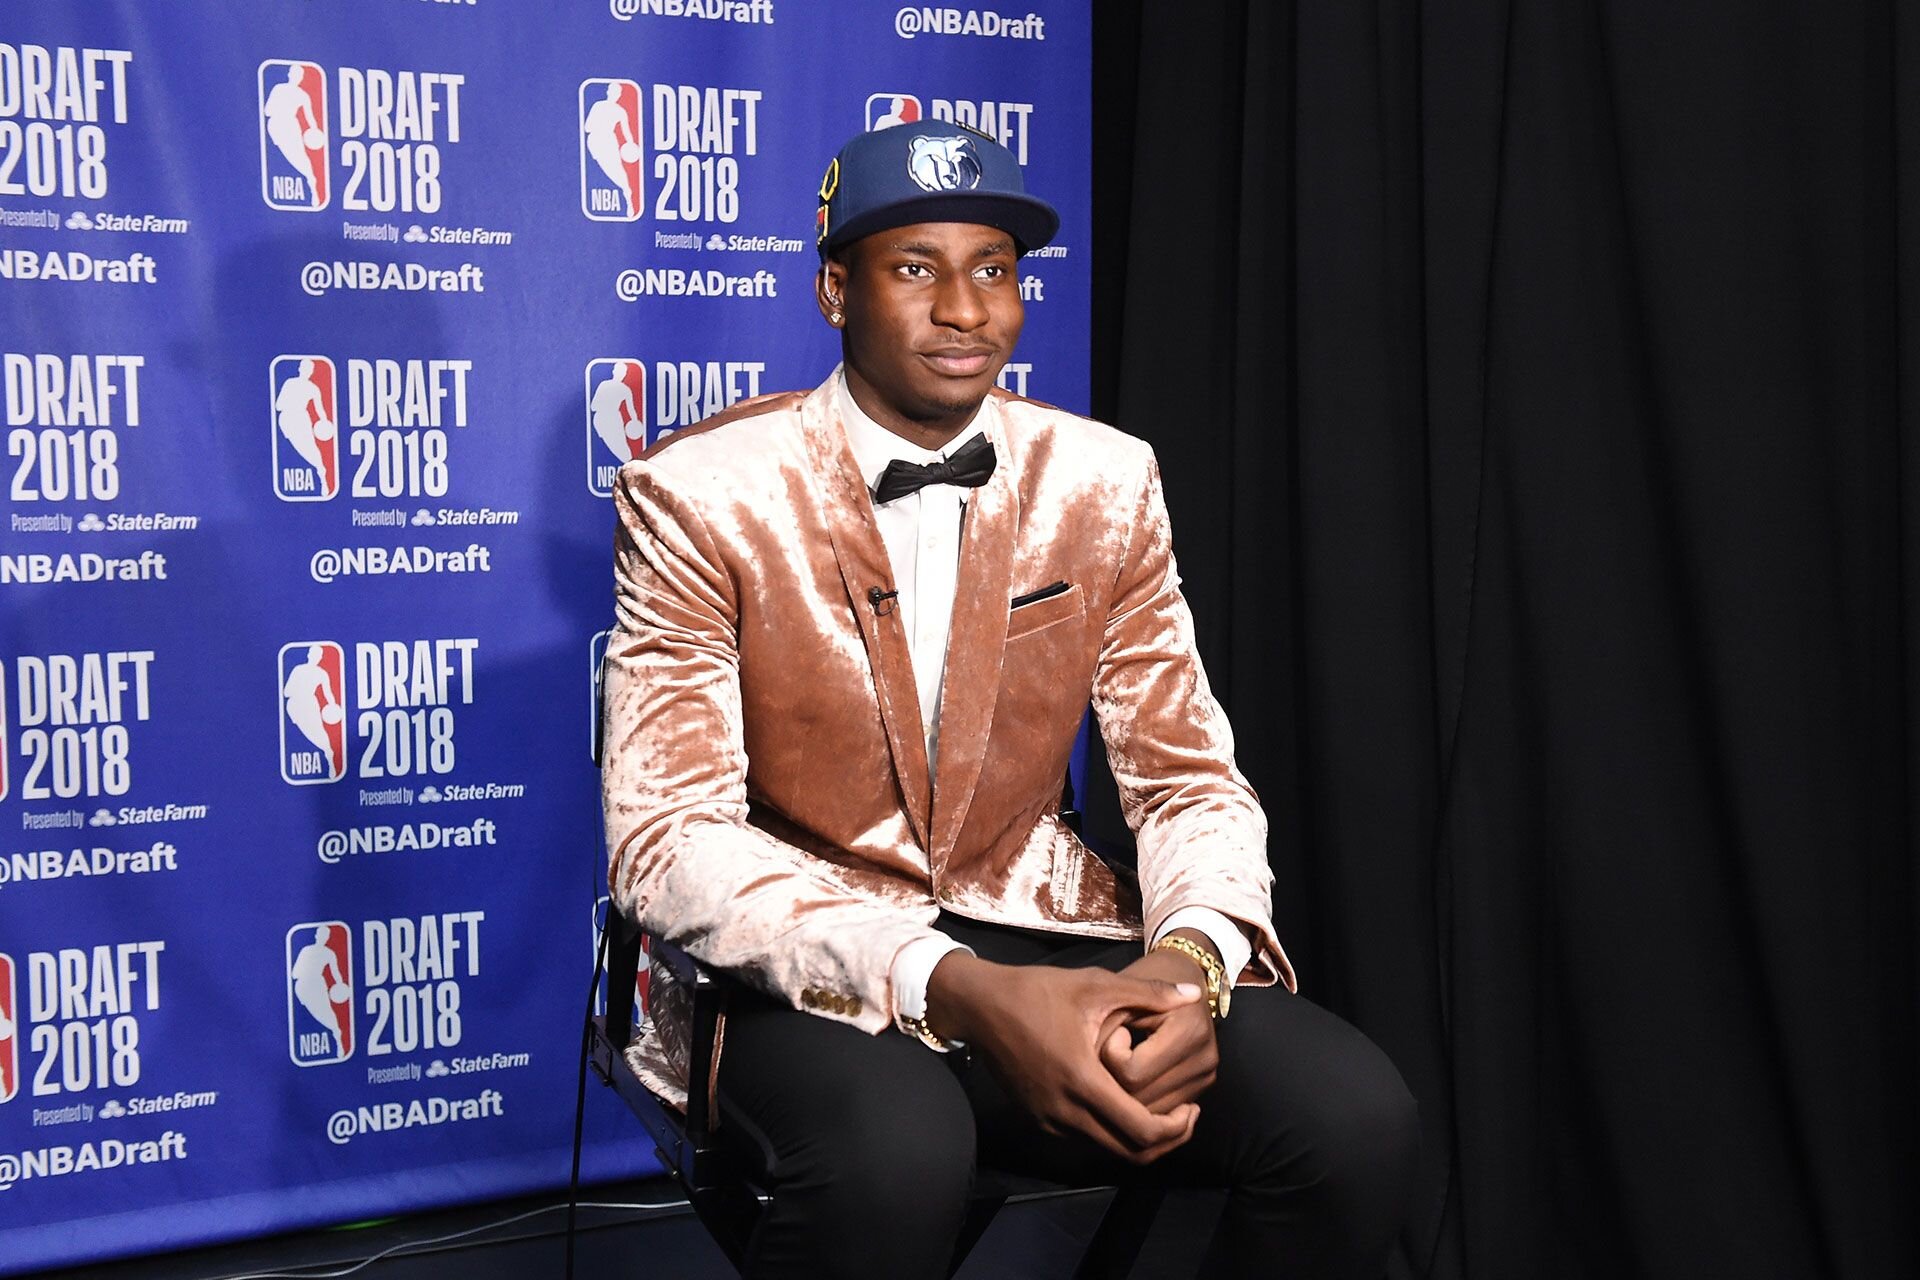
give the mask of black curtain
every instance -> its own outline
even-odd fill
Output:
[[[1272,820],[1277,919],[1312,996],[1357,1021],[1400,1063],[1424,1110],[1427,1170],[1395,1274],[1494,1278],[1911,1277],[1920,1274],[1914,753],[1920,695],[1920,11],[1895,2],[1418,3],[1103,0],[1096,8],[1096,411],[1158,448],[1202,648]]]

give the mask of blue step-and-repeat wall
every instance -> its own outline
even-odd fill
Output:
[[[895,120],[952,119],[1003,139],[1065,219],[1058,245],[1021,265],[1028,329],[1004,381],[1014,390],[1084,411],[1088,394],[1091,0],[1019,0],[1018,11],[857,0],[17,0],[0,10],[0,494],[0,1274],[565,1185],[578,1045],[605,873],[589,744],[592,670],[611,616],[609,475],[648,443],[748,395],[818,384],[838,355],[811,297],[815,196],[827,158],[854,132]],[[602,1180],[654,1168],[636,1125],[598,1088],[590,1090],[586,1175]]]

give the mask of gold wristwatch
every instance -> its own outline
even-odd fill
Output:
[[[1186,956],[1202,967],[1205,974],[1205,987],[1209,1009],[1214,1021],[1223,1020],[1229,1012],[1231,989],[1223,964],[1209,949],[1188,939],[1175,936],[1167,936],[1154,944],[1153,950],[1172,950]]]

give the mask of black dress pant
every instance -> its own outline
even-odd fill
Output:
[[[907,1280],[945,1276],[977,1159],[996,1168],[1063,1181],[1108,1182],[1144,1176],[1175,1186],[1223,1187],[1229,1193],[1220,1226],[1193,1269],[1196,1276],[1378,1278],[1408,1203],[1418,1140],[1416,1107],[1392,1062],[1353,1026],[1284,988],[1236,989],[1230,1016],[1217,1027],[1221,1063],[1191,1140],[1141,1172],[1079,1137],[1047,1135],[1006,1095],[983,1062],[941,1054],[894,1030],[874,1036],[740,989],[731,994],[718,1088],[722,1133],[763,1166],[771,1201],[750,1244],[746,1276]],[[1138,945],[997,928],[943,914],[938,926],[985,958],[1004,963],[1122,968],[1140,955]]]

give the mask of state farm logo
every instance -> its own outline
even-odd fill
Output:
[[[296,1066],[308,1067],[345,1061],[354,1053],[355,1041],[352,932],[347,924],[337,920],[296,925],[286,934],[286,965],[290,1057]]]
[[[19,1092],[18,1015],[14,963],[9,955],[0,952],[0,1104],[10,1100]]]
[[[274,491],[282,500],[292,502],[330,501],[339,492],[340,482],[336,368],[332,360],[322,355],[281,355],[270,364],[270,385],[273,422],[272,442]]]
[[[280,768],[283,779],[292,785],[311,785],[337,782],[345,776],[347,763],[346,732],[345,662],[342,646],[330,640],[288,643],[279,650],[280,728]]]
[[[620,466],[640,456],[651,442],[648,438],[646,376],[643,364],[637,359],[603,358],[590,361],[585,369],[586,445],[589,458],[587,484],[591,492],[602,497],[611,496],[613,480]]]
[[[594,78],[582,81],[579,90],[581,146],[581,206],[588,219],[603,221],[635,221],[641,216],[644,198],[644,151],[641,130],[641,90],[638,83],[630,79]]]
[[[317,63],[290,60],[266,60],[258,68],[263,200],[273,209],[309,212],[325,209],[331,200],[328,136],[329,123],[326,75]]]

